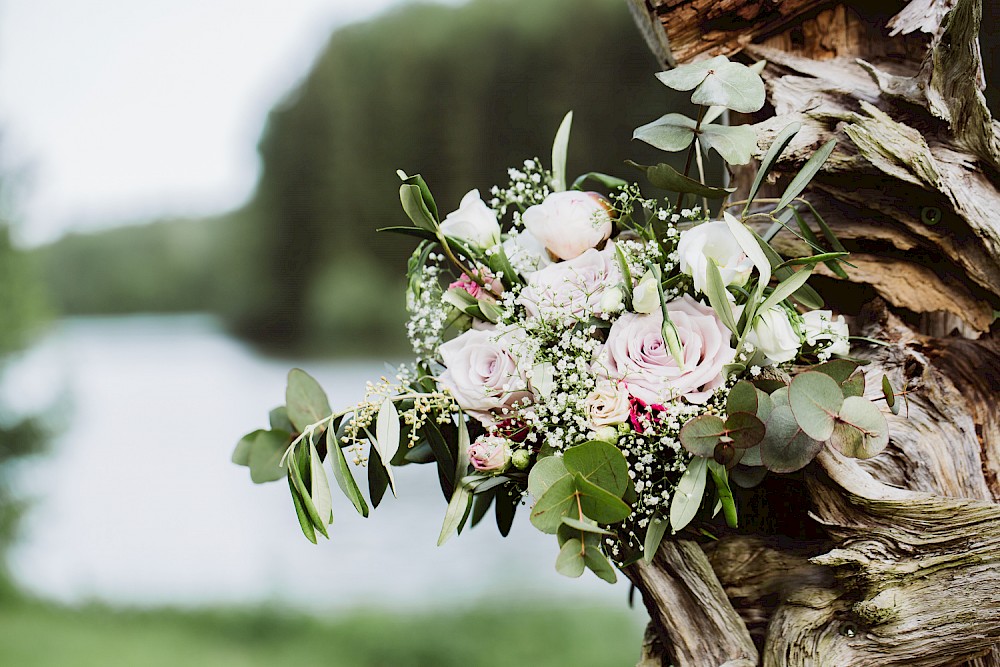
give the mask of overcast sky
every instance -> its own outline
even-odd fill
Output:
[[[70,229],[86,229],[169,215],[200,215],[224,211],[240,204],[250,194],[257,176],[256,142],[268,109],[300,79],[335,27],[375,15],[400,0],[0,0],[0,129],[3,165],[20,175],[16,211],[18,239],[32,244],[52,240]]]

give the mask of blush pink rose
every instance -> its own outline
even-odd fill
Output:
[[[523,401],[531,396],[523,369],[528,364],[520,360],[520,350],[526,336],[523,330],[513,327],[502,330],[493,329],[485,330],[471,329],[440,346],[439,351],[446,370],[439,378],[439,385],[449,390],[462,409],[488,427],[510,417],[504,412],[512,407],[515,402]]]
[[[591,248],[576,258],[552,264],[527,276],[527,285],[520,294],[519,300],[530,316],[563,322],[587,317],[603,311],[602,300],[609,289],[617,289],[623,278],[612,248],[599,251]]]
[[[649,405],[661,405],[682,397],[692,403],[704,403],[724,382],[723,367],[733,361],[735,352],[730,343],[730,333],[712,309],[686,295],[667,304],[667,309],[679,336],[684,362],[683,371],[677,364],[664,342],[662,335],[662,314],[659,310],[649,314],[627,313],[616,320],[609,331],[607,341],[595,359],[592,370],[600,377],[624,382],[630,395]]]
[[[579,256],[589,249],[594,248],[610,237],[612,230],[612,221],[607,203],[596,193],[571,190],[549,194],[542,203],[531,206],[523,214],[521,218],[526,229],[536,238],[556,257],[563,260],[568,260]]]
[[[480,436],[470,447],[468,451],[471,464],[478,472],[499,473],[507,469],[511,462],[512,453],[509,442],[505,438],[497,436]]]

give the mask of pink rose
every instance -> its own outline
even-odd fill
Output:
[[[468,452],[471,464],[477,471],[484,472],[499,473],[505,470],[510,465],[512,453],[509,443],[505,438],[497,436],[480,436],[469,448]]]
[[[612,222],[607,204],[598,194],[571,190],[549,194],[542,203],[531,206],[523,214],[521,218],[526,229],[546,247],[557,258],[567,260],[577,257],[610,237],[612,229]]]
[[[664,404],[681,397],[692,403],[704,403],[724,382],[723,367],[733,361],[736,351],[730,346],[730,333],[712,309],[686,295],[667,304],[667,309],[678,334],[685,368],[680,369],[664,342],[662,335],[662,313],[658,311],[648,314],[625,313],[612,325],[606,342],[593,364],[594,374],[608,379],[624,381],[630,395],[649,405]]]
[[[496,297],[503,293],[503,287],[501,281],[495,277],[493,273],[487,269],[483,268],[471,269],[475,273],[485,285],[486,289],[480,285],[471,277],[464,272],[460,275],[459,279],[449,284],[449,288],[456,288],[464,290],[473,297],[477,299],[482,299],[489,302],[496,302]]]
[[[623,279],[612,249],[596,250],[591,248],[576,258],[552,264],[527,276],[528,285],[520,292],[519,301],[525,308],[529,315],[562,322],[587,317],[592,314],[603,312],[602,300],[608,290],[616,289]]]
[[[451,392],[459,406],[486,426],[490,426],[510,416],[505,414],[515,402],[523,401],[532,395],[527,389],[527,381],[522,368],[528,366],[527,362],[520,363],[520,348],[525,338],[523,330],[513,327],[502,330],[482,330],[472,329],[441,345],[438,351],[447,370],[440,376],[439,384]]]

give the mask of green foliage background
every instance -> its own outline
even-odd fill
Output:
[[[402,279],[413,239],[375,233],[376,228],[407,223],[398,203],[396,169],[424,174],[444,212],[455,208],[465,191],[506,183],[506,168],[538,155],[547,163],[552,137],[565,111],[576,112],[569,159],[569,173],[598,170],[631,177],[624,159],[654,160],[657,152],[629,140],[632,130],[685,100],[654,81],[656,67],[621,0],[477,0],[460,7],[413,4],[335,32],[306,78],[271,111],[259,143],[262,170],[255,196],[239,210],[212,220],[174,221],[67,238],[38,252],[61,313],[165,312],[199,310],[219,313],[234,331],[254,341],[276,345],[300,344],[319,351],[380,353],[404,349]]]

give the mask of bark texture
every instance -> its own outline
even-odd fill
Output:
[[[873,0],[854,3],[794,0],[629,0],[632,11],[651,49],[663,66],[720,54],[747,60],[767,59],[768,108],[755,118],[762,150],[793,119],[804,125],[781,162],[775,192],[827,138],[837,137],[838,147],[806,195],[852,253],[848,282],[820,270],[817,289],[849,318],[853,334],[887,341],[889,346],[856,344],[852,354],[868,358],[869,395],[877,396],[882,372],[907,391],[908,410],[890,420],[892,442],[887,452],[861,463],[826,450],[804,473],[765,483],[747,500],[741,516],[753,522],[713,543],[675,542],[660,550],[651,566],[630,566],[628,574],[643,594],[651,619],[641,665],[827,665],[832,666],[939,665],[1000,666],[1000,332],[995,322],[1000,295],[1000,133],[987,108],[978,39],[982,0]],[[754,175],[750,168],[734,173],[735,184],[745,190]]]

